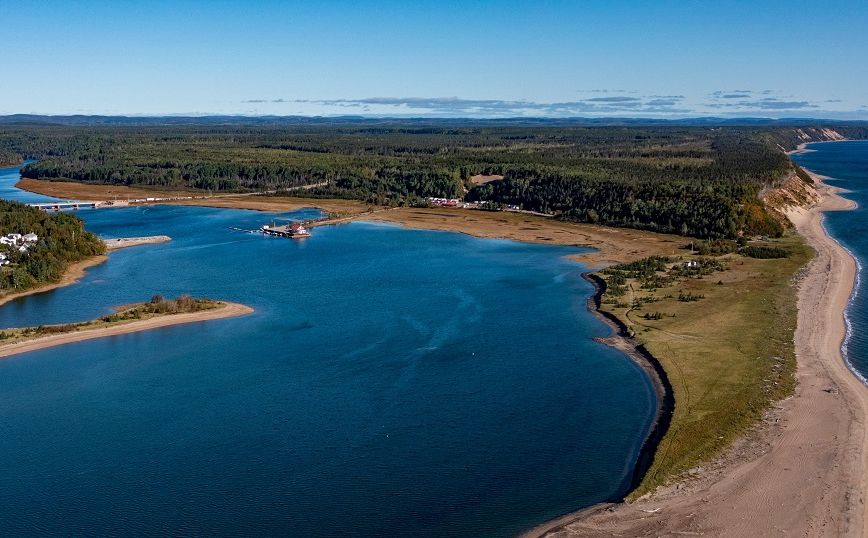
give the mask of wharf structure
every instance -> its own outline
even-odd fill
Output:
[[[275,226],[263,225],[260,229],[264,234],[292,238],[301,238],[308,237],[311,235],[308,229],[299,223],[291,223],[291,224],[280,226]]]

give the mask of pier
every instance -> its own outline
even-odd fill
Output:
[[[304,238],[310,236],[310,232],[301,223],[291,223],[291,224],[280,226],[273,226],[265,225],[260,228],[261,232],[267,235],[269,235],[292,238]]]

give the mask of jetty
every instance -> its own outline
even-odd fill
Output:
[[[112,250],[148,244],[157,244],[171,241],[171,237],[166,235],[155,235],[157,236],[128,237],[109,239],[104,239],[103,242],[108,250]]]

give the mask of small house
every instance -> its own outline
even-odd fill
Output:
[[[698,269],[700,265],[698,261],[694,260],[690,260],[683,263],[683,267],[689,269]]]
[[[304,235],[309,233],[305,227],[299,223],[293,223],[290,227],[290,233],[293,235]]]
[[[37,234],[33,233],[28,233],[23,236],[23,238],[24,242],[29,243],[34,243],[38,241],[38,237]]]

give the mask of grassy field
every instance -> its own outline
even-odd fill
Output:
[[[767,245],[785,248],[791,255],[781,259],[756,259],[734,254],[705,258],[712,267],[719,260],[721,269],[708,269],[709,274],[673,277],[670,271],[655,272],[653,278],[664,287],[646,289],[639,278],[628,278],[623,287],[623,295],[616,297],[611,293],[616,287],[610,285],[601,308],[616,315],[661,363],[673,387],[675,407],[670,428],[659,446],[653,462],[642,482],[629,496],[634,499],[718,454],[760,420],[770,403],[791,394],[794,384],[795,360],[793,338],[796,321],[796,290],[793,279],[813,254],[794,233],[771,241]],[[682,262],[674,259],[668,266],[683,272]],[[612,282],[612,275],[602,275]]]

